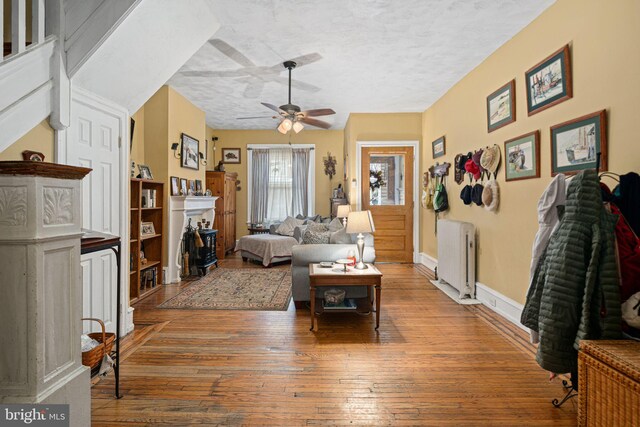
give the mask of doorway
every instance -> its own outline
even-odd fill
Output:
[[[362,210],[370,210],[375,224],[375,246],[377,262],[414,262],[414,171],[415,153],[414,146],[404,145],[376,146],[360,146],[360,197]]]

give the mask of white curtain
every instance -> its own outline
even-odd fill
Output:
[[[309,213],[308,187],[309,167],[309,157],[310,149],[306,148],[294,148],[292,151],[292,210],[293,216],[300,214],[306,217]]]
[[[251,223],[262,223],[267,216],[268,202],[268,194],[270,166],[269,157],[269,149],[253,149],[252,154],[252,183],[251,206]]]
[[[269,168],[268,199],[266,221],[281,221],[288,216],[292,216],[292,150],[287,148],[281,149],[269,149]]]

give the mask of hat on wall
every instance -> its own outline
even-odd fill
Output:
[[[494,146],[485,148],[481,156],[480,161],[481,167],[494,174],[494,178],[496,177],[498,169],[500,164],[501,158],[501,152],[500,147],[495,143]]]
[[[481,167],[481,163],[480,161],[483,153],[483,149],[478,149],[480,150],[475,151],[472,156],[472,159],[477,166]]]
[[[472,192],[472,187],[469,185],[465,185],[461,191],[460,196],[460,197],[465,205],[470,205],[472,202],[471,194]]]
[[[498,207],[499,203],[499,189],[497,181],[495,179],[491,179],[484,188],[482,194],[482,201],[486,210],[491,211],[496,211]]]
[[[480,167],[472,160],[474,159],[470,159],[466,161],[465,166],[465,170],[469,173],[473,175],[473,177],[476,181],[480,178],[481,174]]]
[[[483,193],[484,187],[482,184],[476,183],[473,187],[471,191],[471,196],[472,200],[476,205],[481,206],[483,203],[482,197]]]

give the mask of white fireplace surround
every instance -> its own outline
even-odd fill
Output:
[[[191,226],[196,227],[198,221],[210,221],[212,226],[214,221],[215,213],[215,202],[219,197],[187,196],[171,196],[169,202],[169,225],[168,250],[167,283],[177,283],[181,281],[181,242],[183,234],[190,218],[192,219]]]

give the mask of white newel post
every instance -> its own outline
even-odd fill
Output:
[[[82,218],[82,179],[91,169],[46,163],[29,162],[0,162],[0,403],[15,403],[70,404],[70,420],[72,426],[90,426],[90,371],[81,364],[81,348],[82,286],[80,266],[80,245]]]
[[[193,227],[197,227],[197,222],[201,220],[210,221],[213,227],[215,212],[215,201],[220,197],[190,196],[171,196],[169,202],[169,229],[168,248],[167,283],[179,283],[181,280],[181,239],[191,217]]]

